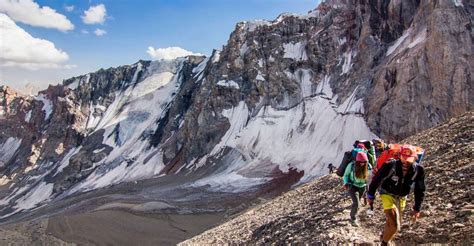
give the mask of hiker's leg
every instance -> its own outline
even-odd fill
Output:
[[[356,216],[358,209],[359,205],[359,201],[358,188],[354,186],[351,185],[350,190],[349,188],[349,193],[352,200],[352,203],[350,215],[351,220],[356,220]]]
[[[365,187],[361,188],[357,188],[358,190],[359,205],[362,204],[363,204],[363,206],[367,205],[361,201],[361,199],[362,201],[364,197],[365,199]]]
[[[393,237],[397,231],[397,214],[396,209],[386,209],[384,211],[386,218],[386,222],[384,228],[383,237],[383,241],[385,242],[389,242]]]
[[[399,231],[401,230],[403,214],[403,212],[406,206],[406,198],[404,197],[398,199],[399,205],[397,208],[398,210],[398,222],[399,228],[398,226]]]
[[[386,218],[386,221],[383,234],[383,238],[382,238],[384,242],[389,242],[397,231],[397,223],[398,225],[397,218],[397,209],[395,198],[390,195],[386,194],[382,194],[381,196],[382,204]]]

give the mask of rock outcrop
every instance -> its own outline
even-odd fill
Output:
[[[181,245],[240,244],[321,244],[352,243],[361,244],[378,242],[384,222],[384,217],[379,198],[376,198],[375,215],[368,216],[366,206],[359,214],[361,227],[354,227],[349,223],[350,197],[342,190],[341,179],[334,175],[327,175],[297,188],[247,211],[223,224],[204,233],[181,243]],[[408,199],[407,209],[404,214],[402,230],[395,238],[395,243],[401,245],[435,243],[472,244],[474,232],[474,212],[472,179],[474,178],[473,148],[474,144],[474,111],[470,111],[439,126],[422,132],[403,140],[403,142],[425,147],[426,155],[423,161],[427,174],[426,179],[427,189],[420,220],[411,225],[409,217],[413,199],[411,194]]]

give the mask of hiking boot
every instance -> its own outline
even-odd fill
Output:
[[[351,219],[350,221],[351,225],[355,227],[359,227],[360,226],[357,220],[353,220]]]

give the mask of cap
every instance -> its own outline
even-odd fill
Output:
[[[410,163],[413,163],[415,160],[417,156],[416,148],[412,146],[408,145],[405,145],[401,147],[400,154],[400,159]]]
[[[368,160],[367,154],[363,152],[358,152],[356,156],[356,161],[359,162],[367,162]]]

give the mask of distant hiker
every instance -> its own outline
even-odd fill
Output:
[[[368,202],[372,206],[378,186],[381,186],[380,193],[382,204],[386,218],[386,222],[382,236],[382,245],[387,245],[396,232],[400,230],[402,214],[406,204],[406,197],[409,193],[412,185],[414,184],[414,205],[412,213],[412,219],[414,223],[419,218],[421,206],[424,198],[425,188],[425,171],[423,167],[415,162],[418,156],[416,147],[405,145],[401,147],[399,160],[390,160],[388,163],[384,164],[373,178],[368,190],[367,195]]]
[[[368,165],[369,167],[367,154],[363,152],[358,152],[356,156],[355,161],[350,162],[345,171],[343,176],[344,188],[348,191],[350,196],[352,200],[352,205],[350,215],[350,220],[353,226],[359,226],[356,217],[359,207],[360,200],[363,196],[365,192],[365,188],[367,184],[368,174],[369,176]]]
[[[376,158],[379,159],[380,156],[385,149],[386,145],[384,141],[385,140],[379,139],[373,139],[372,141],[374,146]]]
[[[335,168],[335,166],[331,163],[326,167],[329,169],[329,173],[332,174],[334,172]]]

